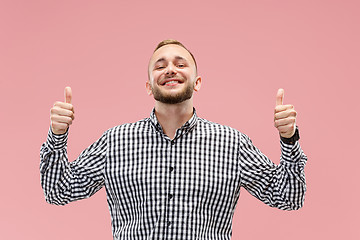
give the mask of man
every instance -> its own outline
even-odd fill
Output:
[[[278,166],[273,163],[255,147],[247,136],[234,129],[214,123],[198,117],[193,106],[193,91],[200,90],[202,78],[197,73],[195,58],[181,43],[175,40],[165,40],[158,45],[151,58],[148,66],[149,78],[146,84],[146,91],[155,98],[155,106],[149,118],[133,123],[120,125],[106,131],[99,140],[83,151],[72,164],[67,161],[66,146],[68,128],[74,118],[74,109],[71,103],[72,94],[70,88],[65,88],[65,102],[56,102],[51,110],[51,125],[46,143],[41,147],[41,182],[47,202],[60,205],[73,201],[89,197],[105,185],[112,222],[113,239],[231,239],[232,221],[234,211],[242,186],[258,199],[271,206],[286,210],[296,210],[303,206],[305,187],[304,167],[307,159],[298,142],[299,136],[295,121],[296,113],[292,105],[283,105],[283,89],[278,90],[274,118],[275,126],[279,131],[281,139],[281,160]]]

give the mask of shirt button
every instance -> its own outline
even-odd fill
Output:
[[[171,227],[172,222],[170,221],[169,220],[167,224],[169,228],[170,225]]]
[[[173,194],[169,194],[168,197],[170,199],[174,198],[173,197]]]
[[[171,144],[172,146],[175,145],[175,141],[171,141]]]
[[[171,173],[172,171],[173,173],[174,168],[175,167],[171,167],[169,168]]]

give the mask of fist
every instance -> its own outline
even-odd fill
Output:
[[[74,116],[74,109],[72,103],[71,105],[72,97],[72,92],[70,87],[66,87],[65,90],[65,102],[56,101],[54,105],[51,109],[50,112],[51,128],[53,133],[58,135],[63,134],[67,131],[68,128],[72,123],[75,117]]]
[[[276,103],[274,117],[274,124],[275,126],[278,130],[281,136],[285,138],[290,138],[295,134],[296,126],[296,119],[297,113],[294,109],[294,105],[284,105],[283,103],[284,95],[284,91],[283,89],[279,89],[277,93],[276,99]]]

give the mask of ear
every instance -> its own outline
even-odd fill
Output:
[[[146,83],[146,90],[149,96],[151,96],[153,94],[152,91],[151,86],[149,80],[147,80]]]
[[[196,91],[196,92],[200,90],[201,86],[202,80],[200,76],[197,76],[194,84],[194,91]]]

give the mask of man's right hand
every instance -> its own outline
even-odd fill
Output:
[[[64,134],[72,123],[74,119],[74,108],[72,104],[71,105],[72,97],[72,92],[70,87],[66,87],[65,90],[65,102],[59,102],[61,101],[55,102],[55,103],[50,112],[51,126],[52,132],[57,135]]]

